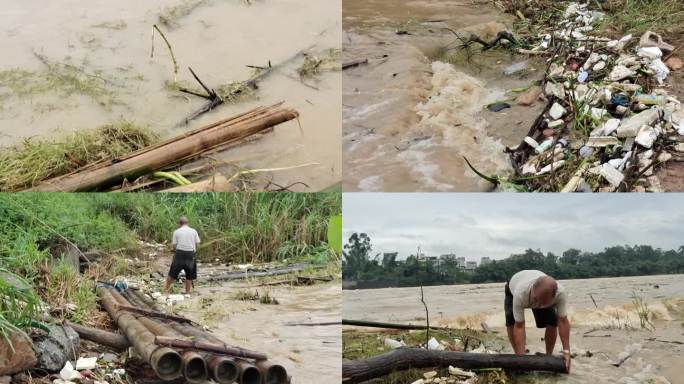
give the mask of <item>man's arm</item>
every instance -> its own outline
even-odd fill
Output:
[[[514,353],[520,355],[525,355],[525,350],[526,338],[525,325],[524,321],[522,322],[518,322],[516,321],[513,328],[513,344]]]
[[[570,364],[571,359],[570,350],[570,324],[569,320],[566,315],[562,317],[559,317],[559,333],[563,349],[563,355],[566,367],[567,372],[570,372]]]

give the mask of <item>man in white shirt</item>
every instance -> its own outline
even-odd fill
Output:
[[[537,328],[546,328],[545,335],[546,353],[552,356],[557,337],[560,333],[561,342],[563,347],[563,355],[567,371],[570,372],[570,325],[567,315],[567,295],[562,286],[553,278],[538,270],[524,270],[514,274],[505,287],[505,306],[506,324],[509,340],[515,353],[521,355],[525,354],[525,345],[526,341],[524,312],[525,308],[531,308],[534,316]]]
[[[185,284],[186,295],[191,292],[193,285],[193,281],[197,276],[197,269],[195,257],[198,244],[200,243],[200,239],[196,230],[190,227],[187,217],[183,216],[179,220],[180,227],[174,231],[172,238],[172,243],[175,248],[175,253],[169,273],[166,280],[166,292],[169,293],[172,284],[177,280],[181,270],[184,270],[186,275]]]

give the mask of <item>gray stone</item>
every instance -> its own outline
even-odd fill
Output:
[[[656,108],[651,108],[629,118],[623,120],[617,130],[617,136],[622,138],[631,137],[636,137],[639,132],[644,125],[650,126],[660,118],[660,110]]]
[[[51,372],[58,372],[63,368],[66,362],[70,360],[74,361],[77,360],[80,354],[80,339],[77,333],[71,327],[55,325],[47,325],[50,334],[37,336],[34,340],[34,348],[36,352],[38,360],[38,368]]]

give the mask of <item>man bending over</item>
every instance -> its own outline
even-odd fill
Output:
[[[504,305],[508,338],[515,353],[519,355],[525,354],[526,348],[526,339],[524,309],[531,308],[534,316],[537,328],[545,328],[546,355],[552,355],[558,334],[560,334],[563,351],[563,356],[568,374],[570,370],[570,325],[567,315],[567,295],[555,279],[538,270],[524,270],[514,274],[505,287],[505,305]]]

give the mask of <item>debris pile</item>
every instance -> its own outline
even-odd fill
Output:
[[[430,371],[423,374],[424,378],[415,381],[411,384],[424,384],[433,383],[437,384],[441,383],[452,384],[471,384],[479,382],[477,376],[474,372],[464,370],[450,366],[448,368],[449,377],[439,376],[437,371]]]
[[[679,156],[684,150],[684,114],[679,100],[668,94],[664,82],[671,70],[681,68],[681,61],[672,55],[674,48],[654,32],[648,31],[639,39],[629,34],[617,40],[592,35],[593,30],[604,14],[577,3],[570,3],[555,32],[541,37],[541,44],[535,49],[553,54],[548,66],[542,88],[548,103],[543,113],[534,123],[528,135],[517,148],[508,148],[516,173],[513,183],[517,190],[578,192],[649,191],[663,191],[654,170],[657,166]]]

